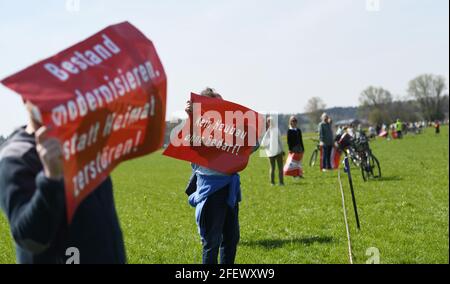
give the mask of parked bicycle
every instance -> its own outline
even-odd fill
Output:
[[[351,137],[346,135],[338,143],[340,147],[350,159],[355,166],[360,167],[363,180],[367,181],[372,178],[381,178],[381,169],[379,161],[373,153],[369,145],[369,140],[364,132],[360,132],[356,138]]]
[[[312,139],[312,141],[316,143],[316,147],[313,151],[309,161],[309,165],[310,167],[314,167],[317,162],[317,158],[319,157],[320,153],[320,141],[317,139]]]

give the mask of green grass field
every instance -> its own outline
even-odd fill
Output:
[[[417,136],[409,135],[402,140],[378,140],[371,143],[372,150],[381,162],[383,178],[364,183],[356,168],[353,172],[362,230],[357,232],[352,209],[348,184],[344,179],[355,263],[366,263],[366,250],[371,247],[379,248],[381,263],[449,263],[449,176],[448,127],[443,127],[440,136],[435,136],[432,129],[427,129],[425,133]],[[287,177],[285,187],[271,187],[268,180],[268,160],[254,154],[246,170],[241,175],[243,198],[240,209],[241,238],[236,263],[348,263],[347,242],[338,183],[336,172],[321,173],[318,169],[305,165],[305,179],[297,181]],[[143,158],[124,163],[113,172],[116,203],[125,239],[129,263],[201,263],[201,246],[194,218],[194,210],[188,206],[184,188],[190,174],[190,164],[162,156],[160,151]],[[13,244],[5,218],[0,216],[0,263],[15,263]],[[311,139],[305,138],[306,148],[304,163],[308,160],[314,147]]]

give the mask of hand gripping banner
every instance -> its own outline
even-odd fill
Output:
[[[49,58],[39,62],[3,80],[4,85],[21,95],[23,99],[35,104],[34,119],[51,129],[50,136],[57,138],[61,141],[63,148],[65,192],[66,193],[67,217],[70,222],[80,202],[102,183],[109,174],[120,162],[147,154],[160,148],[164,140],[166,100],[166,76],[162,65],[152,42],[127,21],[107,28],[79,43]]]

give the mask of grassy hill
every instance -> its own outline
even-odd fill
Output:
[[[377,140],[370,144],[381,163],[383,178],[364,183],[358,170],[353,171],[362,229],[356,230],[347,182],[344,180],[354,253],[356,263],[366,263],[366,249],[373,247],[379,248],[381,263],[449,263],[449,192],[448,127],[443,127],[441,135],[435,136],[432,129],[427,129],[425,134],[416,136],[410,135],[401,140]],[[270,187],[268,179],[268,161],[255,153],[247,169],[241,173],[243,200],[240,206],[241,240],[237,256],[237,263],[348,263],[346,236],[336,172],[321,173],[318,168],[305,167],[305,179],[298,181],[287,178],[285,187]],[[201,246],[194,218],[194,210],[188,206],[184,190],[190,171],[190,164],[165,157],[159,152],[143,158],[124,163],[113,172],[116,203],[125,239],[129,263],[201,263]],[[15,261],[13,247],[8,226],[2,213],[0,220],[0,263],[11,263]],[[306,137],[305,162],[314,148],[313,142]]]

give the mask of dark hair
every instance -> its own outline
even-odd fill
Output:
[[[218,96],[219,96],[221,95],[217,93],[213,88],[208,87],[204,89],[201,93],[202,96],[205,96],[214,98]]]

